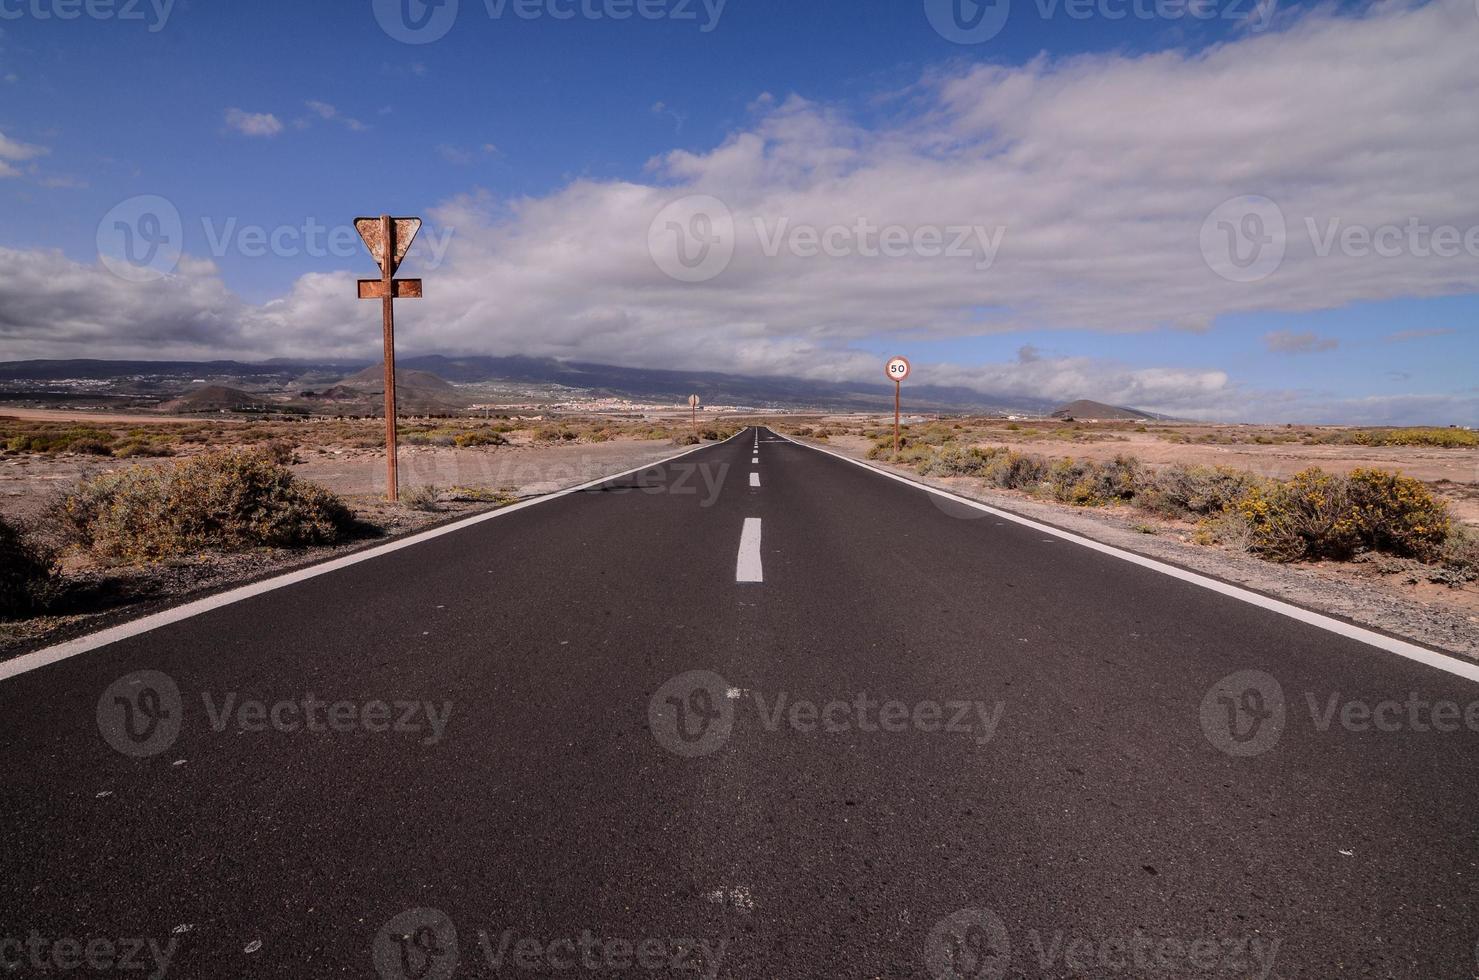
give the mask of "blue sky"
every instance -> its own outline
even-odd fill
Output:
[[[998,34],[957,44],[935,28],[943,0],[798,4],[769,0],[649,0],[655,18],[595,19],[563,0],[491,17],[484,0],[463,0],[446,35],[430,44],[403,44],[381,25],[391,0],[320,3],[139,3],[137,20],[56,17],[68,0],[0,0],[0,246],[39,283],[0,314],[0,356],[354,356],[373,351],[373,315],[340,294],[374,269],[366,253],[311,254],[292,237],[309,224],[338,229],[358,213],[421,214],[449,234],[444,264],[415,251],[406,272],[426,276],[429,301],[409,316],[408,349],[564,355],[629,364],[869,377],[880,354],[908,352],[933,380],[1140,402],[1144,407],[1211,416],[1478,423],[1474,333],[1479,255],[1319,255],[1309,228],[1479,225],[1472,187],[1450,161],[1472,159],[1472,109],[1444,94],[1465,87],[1479,24],[1471,3],[1257,9],[1242,0],[1215,0],[1211,19],[1134,13],[1129,0],[1094,0],[1073,16],[1060,0],[1016,0]],[[758,253],[763,228],[850,226],[860,218],[881,224],[1001,227],[1001,250],[987,270],[912,253],[897,260]],[[98,281],[99,221],[136,195],[161,195],[179,212],[182,261],[152,282]],[[700,194],[721,201],[737,242],[735,259],[711,279],[676,283],[650,255],[649,224],[668,200]],[[1273,199],[1288,225],[1287,259],[1251,283],[1219,273],[1198,228],[1263,229],[1210,216],[1224,200]],[[1393,38],[1386,94],[1357,93],[1345,79],[1381,66],[1377,38]],[[224,234],[250,226],[284,231],[286,246],[255,250]],[[1407,127],[1364,126],[1375,101]],[[1365,164],[1386,152],[1407,157],[1399,169]],[[624,0],[579,0],[609,15]],[[1412,59],[1414,37],[1437,55]]]

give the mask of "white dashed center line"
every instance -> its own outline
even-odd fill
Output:
[[[739,583],[763,583],[763,575],[760,548],[761,544],[761,518],[746,518],[744,524],[739,546],[735,580]]]
[[[750,475],[750,486],[757,489],[760,485],[760,480],[758,472],[752,472]]]

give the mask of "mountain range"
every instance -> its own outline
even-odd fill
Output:
[[[783,376],[752,376],[715,372],[645,369],[548,358],[422,355],[398,358],[397,371],[422,371],[454,385],[496,383],[534,388],[556,386],[592,396],[679,403],[695,392],[708,404],[730,404],[765,409],[885,410],[892,407],[894,387],[886,382],[830,382]],[[135,361],[75,359],[0,362],[0,382],[12,398],[28,388],[43,390],[65,381],[113,382],[121,392],[152,392],[175,399],[204,384],[240,389],[315,389],[339,384],[365,392],[379,390],[379,363],[287,360],[279,359],[253,363],[234,361]],[[1047,414],[1056,403],[1033,397],[984,393],[962,386],[911,384],[905,389],[910,410],[995,412]],[[349,377],[363,383],[348,385]]]

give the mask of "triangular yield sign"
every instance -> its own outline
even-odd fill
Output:
[[[394,245],[394,252],[389,273],[394,276],[423,224],[420,218],[392,218]],[[385,268],[385,246],[381,217],[362,217],[355,220],[355,227],[383,272]]]

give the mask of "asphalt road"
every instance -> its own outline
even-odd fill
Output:
[[[1475,976],[1479,926],[1479,710],[1474,682],[900,483],[765,432],[751,431],[673,462],[268,592],[0,681],[0,960],[22,976],[160,975],[187,977],[712,976],[757,978],[1085,976]]]

